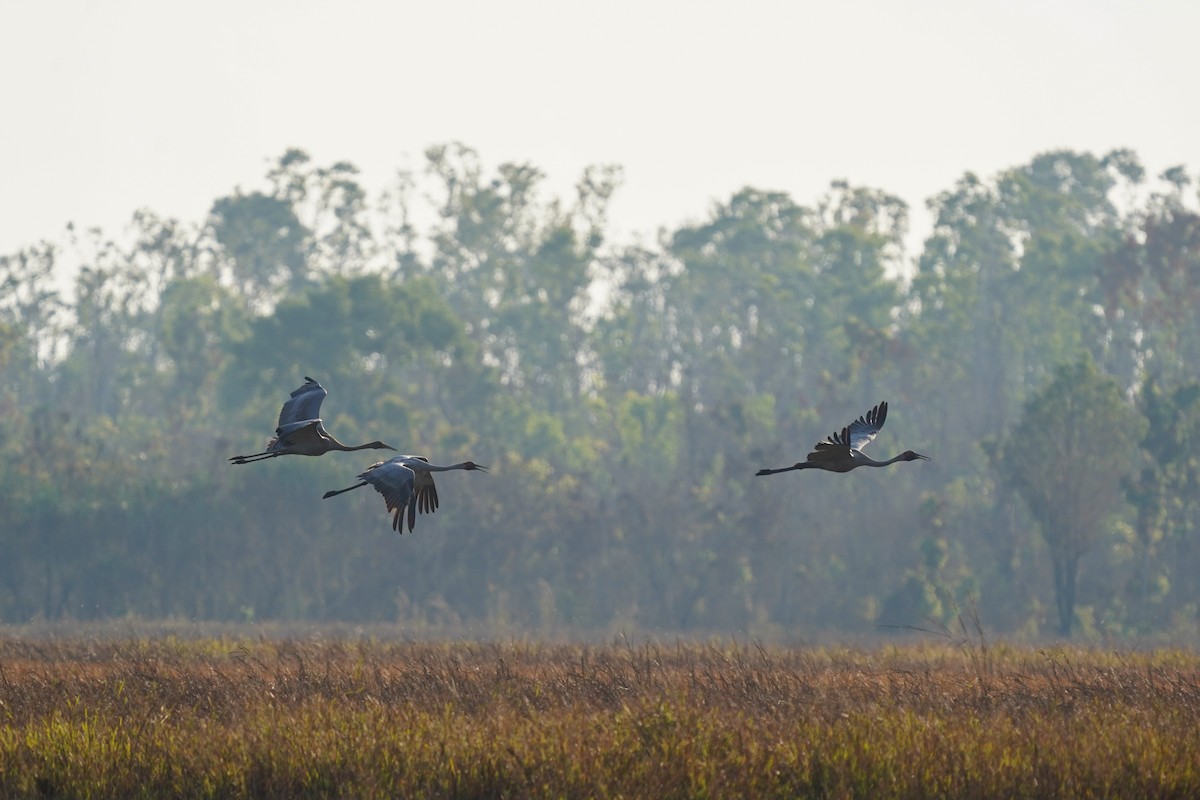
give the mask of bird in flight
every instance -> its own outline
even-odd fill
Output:
[[[876,436],[885,422],[888,406],[885,400],[844,428],[816,444],[814,450],[807,455],[807,460],[787,467],[772,469],[761,469],[755,475],[760,476],[795,470],[814,468],[843,474],[861,466],[883,467],[900,461],[931,460],[926,456],[908,450],[886,461],[877,461],[861,452]]]
[[[439,500],[432,472],[459,470],[488,472],[488,468],[470,461],[444,466],[430,464],[425,457],[410,455],[401,455],[372,465],[357,477],[362,481],[344,489],[327,491],[322,497],[326,499],[368,485],[373,485],[383,497],[388,512],[393,512],[393,530],[403,534],[402,521],[406,511],[409,533],[413,530],[417,512],[433,514],[439,506]]]
[[[349,447],[341,443],[326,430],[320,417],[320,408],[328,391],[316,381],[306,375],[304,385],[293,391],[281,410],[275,436],[268,443],[264,452],[248,455],[231,457],[229,461],[234,464],[244,464],[290,454],[316,456],[332,451],[354,451],[366,449],[396,449],[379,441]]]

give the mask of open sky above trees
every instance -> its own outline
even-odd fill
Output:
[[[923,203],[968,170],[989,175],[1051,148],[1097,152],[1133,147],[1152,174],[1178,164],[1200,164],[1200,108],[1193,101],[1194,31],[1200,28],[1200,7],[1184,0],[1098,2],[1021,0],[815,3],[763,2],[616,1],[600,7],[524,0],[427,3],[213,2],[200,9],[143,0],[8,4],[0,8],[0,103],[9,122],[0,127],[0,253],[44,239],[60,241],[66,221],[120,236],[137,208],[192,221],[232,187],[256,188],[268,162],[289,147],[301,146],[319,162],[352,161],[372,195],[390,186],[397,168],[419,169],[426,146],[457,140],[476,148],[491,163],[533,161],[547,174],[547,189],[563,196],[588,164],[620,163],[627,184],[610,205],[610,237],[621,240],[703,218],[711,206],[747,185],[814,199],[834,178],[882,188],[904,199],[911,209],[910,251],[914,255],[933,223]]]

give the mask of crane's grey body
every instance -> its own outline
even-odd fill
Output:
[[[373,465],[357,476],[362,482],[340,490],[330,490],[322,496],[326,499],[371,484],[384,498],[387,511],[393,513],[392,529],[403,534],[402,521],[407,511],[408,531],[413,531],[417,512],[433,514],[440,504],[432,472],[456,470],[479,471],[487,472],[488,468],[470,461],[447,466],[431,465],[425,457],[410,455],[400,455]]]
[[[885,400],[844,428],[817,443],[805,462],[799,462],[789,467],[759,470],[755,475],[760,476],[810,468],[841,473],[849,472],[861,466],[883,467],[900,461],[929,460],[929,457],[908,450],[886,461],[876,461],[861,451],[875,438],[886,420],[888,406]]]
[[[306,376],[305,384],[293,391],[281,410],[275,434],[262,453],[230,457],[230,462],[234,464],[244,464],[289,454],[312,456],[318,456],[331,451],[353,451],[367,449],[396,449],[379,441],[353,446],[343,445],[326,430],[320,417],[321,406],[328,393],[316,380]]]

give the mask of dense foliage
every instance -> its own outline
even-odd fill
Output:
[[[542,172],[528,163],[487,170],[469,147],[431,147],[423,173],[401,175],[386,197],[367,198],[350,163],[319,166],[295,149],[274,163],[259,190],[215,199],[209,218],[195,225],[140,211],[126,242],[72,230],[69,246],[44,242],[0,258],[0,620],[142,618],[382,621],[483,632],[742,631],[762,635],[856,632],[943,624],[969,601],[990,630],[1022,635],[1061,634],[1195,637],[1200,609],[1200,315],[1200,214],[1182,168],[1149,180],[1134,153],[1049,152],[987,179],[969,174],[929,202],[936,224],[919,254],[904,253],[908,208],[888,193],[838,181],[812,205],[750,187],[714,205],[707,218],[635,243],[610,241],[605,211],[622,178],[615,166],[587,169],[571,198],[545,197]],[[374,460],[375,452],[228,465],[227,456],[261,449],[285,396],[310,374],[330,390],[323,417],[343,442],[384,441],[444,463],[473,458],[493,472],[441,476],[442,508],[401,539],[390,530],[380,497],[367,491],[322,501]],[[911,447],[935,460],[843,475],[806,472],[757,479],[756,469],[799,461],[813,443],[885,398],[892,414],[870,452],[884,458]],[[70,259],[82,260],[73,287],[56,280]]]

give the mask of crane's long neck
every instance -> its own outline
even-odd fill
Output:
[[[421,457],[411,456],[399,456],[395,459],[415,472],[433,472],[457,470],[488,472],[488,468],[470,461],[449,465],[441,465],[431,464]]]
[[[904,460],[904,454],[898,455],[890,459],[883,461],[877,461],[863,454],[860,450],[855,457],[859,464],[864,466],[879,467],[884,467],[890,465],[899,461]]]
[[[352,446],[344,445],[331,436],[332,444],[331,449],[343,451],[355,451],[367,449],[395,449],[378,441]]]

